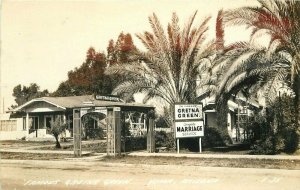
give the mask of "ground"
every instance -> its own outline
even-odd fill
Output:
[[[300,170],[266,169],[216,167],[191,166],[181,165],[161,165],[129,164],[77,161],[31,161],[33,160],[21,161],[10,160],[8,161],[1,161],[1,185],[3,190],[36,189],[58,190],[63,189],[93,189],[97,190],[106,189],[164,189],[170,189],[175,190],[186,189],[197,190],[201,189],[212,190],[221,190],[225,189],[236,190],[254,190],[275,190],[280,189],[291,190],[300,189]]]
[[[147,153],[139,152],[128,154],[118,157],[108,157],[100,153],[94,153],[86,155],[81,158],[74,158],[72,151],[72,146],[70,142],[63,143],[63,151],[56,151],[64,153],[55,153],[54,148],[54,142],[1,141],[0,179],[0,189],[73,189],[170,189],[174,190],[179,189],[249,189],[283,189],[287,190],[292,189],[300,189],[300,155],[258,156],[248,155],[249,152],[244,148],[230,147],[226,148],[222,147],[204,150],[204,154],[190,153],[188,154],[183,150],[180,157],[176,154],[169,154],[173,157],[168,156],[169,153],[155,153],[156,156],[151,156]],[[85,148],[83,150],[93,151],[95,149],[99,150],[99,145],[103,145],[101,141],[92,141],[88,142],[83,142]],[[18,149],[26,152],[5,152],[4,149],[16,151]],[[32,151],[38,151],[33,154]],[[45,153],[36,153],[39,151]],[[67,152],[71,154],[64,154]]]

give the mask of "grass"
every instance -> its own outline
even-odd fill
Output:
[[[106,151],[106,142],[96,142],[98,143],[82,144],[82,146],[81,146],[83,151],[86,151],[98,153],[105,153]],[[69,151],[73,151],[73,144],[61,144],[61,149],[57,149],[55,146],[55,145],[48,147],[41,147],[34,149],[37,150],[58,150]]]
[[[21,160],[59,160],[67,158],[73,158],[74,156],[75,155],[61,154],[48,154],[30,153],[19,153],[5,152],[1,152],[1,156],[0,158],[3,159]]]
[[[137,164],[161,165],[169,165],[192,166],[216,167],[225,167],[248,168],[256,168],[277,169],[300,169],[300,160],[283,160],[261,159],[256,159],[238,158],[234,159],[220,158],[198,158],[176,157],[152,157],[130,156],[123,156],[119,157],[106,157],[101,161],[106,162],[114,163]]]
[[[19,148],[35,146],[52,145],[52,144],[55,145],[55,142],[53,141],[33,141],[17,140],[6,140],[4,141],[0,141],[0,147],[3,148]]]
[[[167,165],[190,166],[217,167],[222,167],[245,168],[254,168],[275,169],[279,169],[300,170],[300,160],[289,160],[267,159],[259,159],[237,158],[230,159],[226,158],[198,158],[176,157],[153,157],[131,156],[125,155],[118,157],[111,157],[107,156],[103,158],[100,162],[109,163],[137,164],[158,165]],[[67,158],[74,158],[74,155],[56,154],[44,154],[22,153],[1,153],[1,159],[26,160],[61,160]]]
[[[162,165],[198,166],[223,167],[254,168],[281,169],[300,169],[300,160],[257,159],[241,158],[235,158],[231,159],[223,158],[208,158],[166,157],[144,157],[130,156],[115,157],[104,157],[100,162],[135,164]],[[41,150],[60,150],[73,151],[73,146],[71,142],[65,143],[66,142],[61,143],[62,148],[60,149],[55,148],[55,142],[51,141],[45,141],[41,142],[33,141],[0,141],[1,148],[17,148],[32,147]],[[63,154],[52,154],[24,153],[18,153],[2,152],[0,156],[1,159],[30,160],[59,160],[67,158],[73,158],[73,155]],[[203,153],[208,154],[229,154],[246,155],[251,153],[248,145],[229,145],[231,146],[208,148],[203,149]],[[82,144],[82,151],[89,151],[98,153],[102,153],[106,152],[106,142],[96,142],[89,144]],[[181,149],[180,153],[194,153],[186,149]]]

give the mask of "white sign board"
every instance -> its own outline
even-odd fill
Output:
[[[203,119],[202,104],[175,104],[175,121],[182,120],[201,120]]]
[[[175,122],[176,134],[176,138],[180,138],[195,137],[199,137],[204,136],[204,125],[203,121],[184,121],[180,122]]]

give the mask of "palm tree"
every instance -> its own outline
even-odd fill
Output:
[[[217,122],[224,141],[230,143],[230,139],[227,130],[227,118],[228,108],[227,103],[230,98],[240,92],[246,95],[247,97],[254,96],[262,89],[267,89],[265,95],[270,99],[274,99],[274,95],[276,95],[276,85],[283,82],[287,75],[287,69],[289,69],[289,62],[288,57],[284,54],[275,52],[270,48],[255,46],[251,43],[247,42],[237,42],[225,46],[224,41],[223,10],[218,13],[216,28],[216,47],[217,53],[208,70],[209,72],[207,79],[203,81],[203,85],[201,87],[206,89],[209,93],[215,96],[215,100],[217,113]]]
[[[267,97],[273,97],[276,92],[276,85],[284,80],[287,75],[288,61],[285,57],[279,54],[273,53],[268,56],[269,51],[265,48],[255,48],[247,42],[239,42],[227,46],[223,46],[219,51],[218,55],[212,63],[210,70],[210,77],[204,83],[215,97],[218,125],[224,141],[230,143],[230,139],[227,133],[227,118],[228,108],[227,103],[230,98],[240,92],[248,96],[255,96],[259,90],[263,88],[268,89],[266,92]]]
[[[299,110],[300,98],[300,77],[299,73],[300,65],[300,37],[299,33],[300,29],[300,2],[293,0],[258,0],[261,6],[259,7],[245,7],[225,12],[224,21],[227,25],[246,25],[247,27],[252,29],[252,32],[250,41],[254,40],[258,37],[264,34],[268,35],[270,37],[270,41],[266,55],[268,56],[276,54],[286,58],[284,62],[286,64],[278,65],[287,68],[286,63],[289,63],[288,69],[290,78],[291,86],[295,93],[295,110],[297,110],[296,119],[299,125],[300,114]]]
[[[167,35],[155,14],[149,17],[149,21],[152,29],[152,33],[147,31],[142,34],[136,35],[141,41],[147,49],[147,52],[139,52],[133,62],[129,64],[125,64],[115,65],[107,69],[107,74],[121,74],[129,77],[114,89],[114,93],[121,95],[124,94],[130,96],[138,92],[143,92],[145,94],[144,102],[154,98],[160,98],[169,105],[171,110],[175,102],[194,103],[196,100],[196,90],[199,83],[201,72],[204,66],[210,61],[210,57],[215,53],[215,45],[214,41],[206,42],[206,36],[208,29],[207,24],[211,17],[207,17],[196,27],[192,27],[197,13],[196,11],[189,19],[183,28],[181,29],[178,23],[179,21],[177,14],[173,13],[171,22],[168,24]]]

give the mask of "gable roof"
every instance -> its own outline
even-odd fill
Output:
[[[126,103],[119,101],[118,101],[96,100],[93,95],[86,95],[82,96],[78,96],[58,97],[44,97],[33,99],[18,107],[11,111],[15,112],[22,111],[24,108],[29,106],[36,102],[46,102],[50,104],[63,109],[67,109],[76,108],[96,106],[97,107],[108,107],[112,106],[129,107],[136,107],[151,108],[155,108],[152,106],[143,104],[135,103]]]

